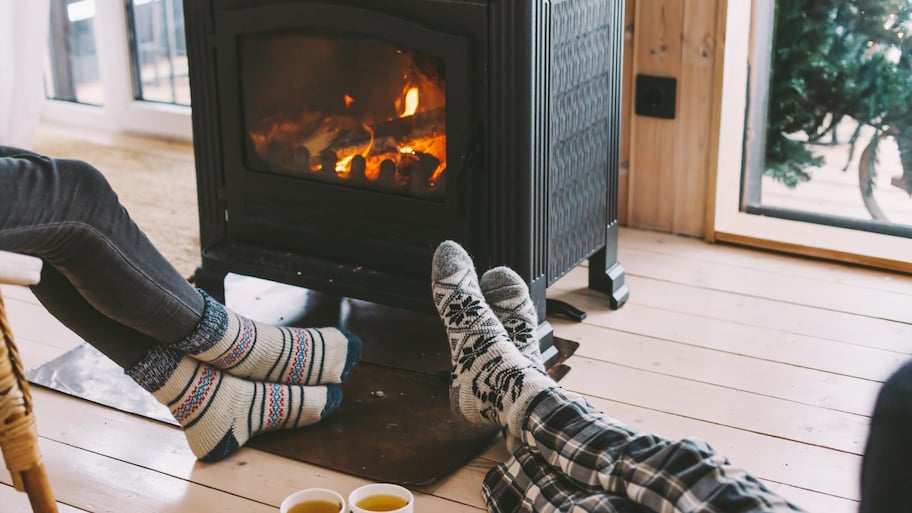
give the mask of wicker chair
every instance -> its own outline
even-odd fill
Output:
[[[16,490],[27,493],[33,511],[37,513],[58,513],[57,507],[40,454],[32,400],[19,355],[6,316],[4,303],[0,295],[0,449]],[[0,284],[29,285],[37,283],[40,277],[41,259],[0,251]]]

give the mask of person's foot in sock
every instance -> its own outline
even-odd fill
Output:
[[[206,304],[203,317],[197,330],[186,338],[168,346],[236,376],[256,381],[301,385],[339,384],[346,378],[360,359],[362,349],[360,340],[356,335],[333,328],[312,328],[280,327],[254,321],[230,311],[203,292]]]
[[[472,260],[462,247],[451,241],[444,241],[435,251],[432,266],[432,287],[434,303],[445,325],[450,345],[452,366],[450,393],[451,406],[457,414],[474,423],[491,423],[507,428],[508,433],[519,436],[528,404],[541,392],[557,384],[518,350],[482,295]]]
[[[124,372],[150,393],[161,403],[167,406],[184,431],[192,451],[201,461],[217,461],[232,455],[253,436],[262,432],[306,426],[318,422],[339,405],[342,398],[341,388],[335,385],[321,386],[302,386],[248,381],[232,376],[213,367],[164,347],[155,347],[132,368]]]
[[[527,284],[516,272],[507,267],[496,267],[485,272],[479,281],[482,294],[496,316],[503,325],[509,337],[523,355],[527,357],[530,361],[543,370],[544,366],[539,347],[539,340],[536,334],[538,326],[538,319],[536,309],[531,299]]]
[[[536,333],[538,326],[538,317],[526,283],[516,272],[509,268],[501,266],[490,269],[483,274],[479,281],[482,294],[494,313],[501,322],[511,340],[523,355],[538,368],[545,370]],[[505,431],[504,436],[506,447],[510,453],[514,453],[523,446],[519,438]]]

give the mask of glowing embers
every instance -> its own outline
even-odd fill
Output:
[[[419,72],[403,74],[401,92],[386,101],[384,106],[368,105],[353,91],[340,91],[333,102],[322,109],[298,108],[296,113],[286,111],[256,120],[249,131],[249,137],[256,155],[269,171],[302,176],[354,186],[426,198],[442,197],[445,193],[446,163],[446,119],[445,94],[441,80],[428,78]]]

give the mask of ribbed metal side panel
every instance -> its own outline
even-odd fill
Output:
[[[532,67],[533,77],[540,77],[533,81],[531,126],[532,132],[532,178],[531,182],[532,204],[532,279],[546,278],[548,238],[548,188],[547,183],[549,151],[551,136],[549,128],[550,122],[549,96],[551,76],[551,49],[548,43],[551,37],[550,2],[540,0],[535,2],[532,14]]]
[[[551,79],[550,124],[551,128],[548,211],[548,280],[549,285],[605,244],[609,197],[609,155],[616,159],[617,125],[612,118],[617,115],[619,70],[622,55],[612,44],[623,27],[623,18],[617,19],[616,0],[565,0],[551,3]]]

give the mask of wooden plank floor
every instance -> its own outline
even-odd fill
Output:
[[[912,353],[912,277],[722,245],[710,245],[698,240],[627,229],[622,231],[620,258],[626,269],[632,296],[625,308],[612,312],[604,295],[586,289],[586,268],[576,268],[549,290],[549,296],[570,302],[590,313],[583,324],[552,318],[557,335],[581,342],[563,385],[588,396],[594,404],[634,427],[668,436],[701,438],[790,499],[814,513],[851,513],[857,509],[859,470],[871,409],[881,382]],[[274,512],[285,495],[303,487],[330,487],[346,494],[364,480],[246,448],[224,462],[209,465],[196,462],[176,428],[37,388],[34,392],[43,452],[58,497],[66,512],[192,512],[215,511]],[[26,289],[3,287],[8,310],[26,365],[35,366],[73,347],[80,340],[49,316]],[[479,486],[487,469],[508,455],[498,443],[467,466],[441,482],[418,490],[418,512],[469,512],[482,510]],[[12,490],[6,470],[0,471],[2,511],[28,512],[26,498]]]

